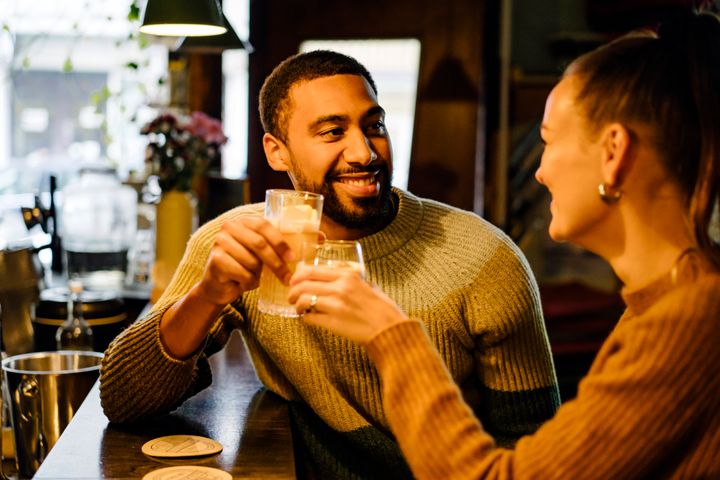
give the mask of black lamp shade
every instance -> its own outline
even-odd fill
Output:
[[[148,34],[164,36],[183,36],[188,37],[199,36],[220,35],[227,31],[220,6],[217,0],[148,0],[146,6],[140,31]]]
[[[200,37],[188,37],[184,39],[177,49],[177,51],[184,52],[209,53],[221,53],[226,50],[237,49],[246,49],[248,53],[252,53],[253,49],[249,43],[239,38],[230,21],[223,14],[223,18],[227,31],[220,35]]]

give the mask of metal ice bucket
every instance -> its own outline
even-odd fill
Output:
[[[21,478],[31,478],[68,424],[97,379],[103,354],[97,352],[60,351],[23,354],[10,357],[2,361],[2,366],[8,391],[12,425],[15,443],[17,468]]]

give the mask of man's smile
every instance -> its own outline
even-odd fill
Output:
[[[334,184],[340,184],[345,191],[355,196],[376,196],[380,188],[378,176],[381,170],[379,169],[371,172],[344,173],[346,174],[334,175],[331,179]]]

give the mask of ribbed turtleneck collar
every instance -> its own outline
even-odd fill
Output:
[[[690,283],[701,273],[711,270],[707,263],[697,251],[691,249],[683,253],[678,260],[672,270],[663,275],[646,286],[637,290],[629,291],[623,287],[621,293],[629,311],[635,315],[641,315],[662,297],[678,286]]]
[[[359,239],[362,246],[365,261],[371,261],[390,254],[400,248],[412,238],[420,227],[423,215],[423,206],[419,198],[403,190],[393,187],[392,193],[396,211],[395,217],[391,223],[382,230],[374,234]]]

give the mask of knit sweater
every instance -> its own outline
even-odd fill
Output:
[[[467,400],[495,438],[506,444],[533,430],[553,415],[560,401],[535,281],[522,254],[503,233],[474,214],[393,189],[397,215],[381,232],[360,239],[364,254],[367,279],[382,288],[406,312],[421,323]],[[101,400],[105,413],[112,422],[131,422],[170,411],[212,381],[206,357],[222,348],[234,329],[240,329],[259,378],[267,388],[293,403],[294,440],[303,445],[299,455],[313,456],[314,468],[326,478],[357,477],[376,478],[379,470],[401,479],[409,474],[390,432],[383,407],[379,377],[364,349],[323,329],[306,325],[300,319],[267,316],[258,312],[256,290],[248,291],[224,309],[211,330],[204,349],[188,360],[175,360],[165,352],[159,338],[159,319],[202,275],[213,241],[223,223],[250,214],[262,214],[262,204],[237,207],[207,224],[194,234],[172,282],[149,314],[125,330],[108,348],[101,369]]]
[[[437,357],[421,326],[413,322],[405,322],[380,332],[367,346],[382,378],[385,413],[414,474],[420,479],[665,479],[719,479],[720,475],[720,277],[693,253],[692,258],[683,260],[674,276],[670,273],[637,292],[622,291],[627,309],[599,352],[587,376],[581,381],[576,399],[563,405],[554,417],[535,433],[520,440],[514,451],[498,448],[466,405],[462,403],[459,392]]]

